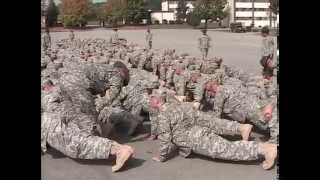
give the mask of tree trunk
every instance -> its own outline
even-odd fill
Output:
[[[208,19],[205,19],[205,27],[204,27],[207,31],[207,25]]]
[[[255,0],[252,0],[252,25],[254,28],[255,20],[255,16],[254,13],[255,15],[254,10],[254,6]]]
[[[270,8],[269,9],[269,22],[270,20],[269,25],[271,29],[272,27],[272,12]]]

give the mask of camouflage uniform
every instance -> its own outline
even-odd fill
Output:
[[[218,68],[219,70],[219,66],[215,61],[215,59],[211,59],[209,60],[205,60],[201,63],[200,72],[204,74],[213,74],[215,73]]]
[[[203,33],[202,35],[198,40],[199,45],[198,43],[198,45],[202,55],[202,59],[203,59],[207,58],[209,47],[210,49],[210,44],[211,38],[206,34],[204,35]]]
[[[113,44],[117,44],[119,41],[119,37],[118,32],[113,32],[112,37],[111,35],[110,42]]]
[[[41,105],[42,103],[41,126],[41,148],[44,153],[47,150],[46,145],[47,144],[61,152],[66,155],[72,158],[89,159],[108,159],[113,141],[108,139],[99,137],[94,135],[93,130],[91,126],[82,126],[85,124],[81,121],[87,121],[87,119],[93,119],[93,117],[79,112],[72,108],[71,102],[66,101],[61,94],[62,93],[58,87],[54,87],[56,88],[51,92],[42,91],[42,98]]]
[[[151,32],[147,32],[146,35],[146,42],[148,46],[148,49],[151,49],[152,48],[152,44],[153,34]]]
[[[261,54],[261,58],[260,62],[263,67],[262,75],[266,75],[271,76],[273,75],[273,67],[269,67],[267,66],[268,62],[268,60],[271,60],[273,64],[273,62],[275,50],[274,48],[275,44],[273,37],[267,36],[262,39]]]
[[[279,131],[278,129],[277,109],[276,103],[273,103],[273,109],[274,107],[273,113],[275,113],[273,116],[274,119],[268,123],[263,119],[265,119],[262,113],[261,109],[266,101],[259,100],[257,96],[248,94],[248,91],[244,88],[242,88],[231,86],[226,85],[222,87],[219,87],[218,91],[215,96],[214,103],[214,113],[216,117],[227,117],[237,121],[243,123],[247,120],[253,124],[260,129],[265,130],[270,130],[271,135],[273,140]],[[271,100],[275,101],[276,97]]]
[[[50,48],[51,48],[51,38],[49,33],[44,33],[42,39],[42,46],[44,50],[46,50]]]
[[[79,64],[73,63],[63,74],[60,80],[61,85],[63,90],[67,93],[73,103],[73,105],[80,109],[84,113],[96,114],[95,108],[94,95],[103,94],[105,93],[105,97],[100,97],[96,108],[101,110],[104,106],[112,104],[113,100],[118,96],[123,85],[123,80],[119,72],[110,65],[94,64]]]
[[[186,81],[186,77],[185,72],[183,72],[180,74],[174,73],[173,77],[173,81],[175,89],[175,92],[176,90],[178,96],[183,96],[185,95]]]
[[[258,143],[253,141],[249,142],[240,141],[230,142],[216,134],[220,131],[210,128],[201,126],[197,124],[197,121],[201,121],[201,117],[197,120],[196,113],[188,112],[187,111],[184,106],[169,106],[159,113],[159,125],[158,129],[159,133],[158,139],[160,140],[160,161],[164,162],[167,160],[171,152],[178,148],[179,154],[185,157],[189,156],[192,152],[213,158],[238,161],[243,160],[258,160]],[[224,126],[224,123],[217,123],[213,126],[217,129],[223,129],[229,126]],[[220,124],[224,127],[219,127]]]

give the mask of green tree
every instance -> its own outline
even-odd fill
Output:
[[[194,11],[189,13],[188,12],[187,19],[187,23],[192,26],[195,27],[200,25],[201,20],[199,16]]]
[[[62,6],[61,4],[62,12],[62,19],[64,26],[78,26],[83,27],[86,25],[88,17],[89,17],[90,13],[90,1],[88,0],[62,0]]]
[[[187,4],[185,0],[180,0],[178,1],[177,10],[177,21],[179,22],[183,22],[184,20],[187,16],[187,9],[188,11],[189,7],[187,7]]]
[[[219,20],[219,21],[223,19],[229,14],[227,6],[228,3],[227,0],[197,0],[195,3],[195,7],[194,12],[200,19],[204,19],[205,21],[205,29],[207,29],[207,23],[209,19],[215,20]]]
[[[270,7],[269,7],[273,13],[277,15],[279,12],[279,0],[269,0],[270,4]]]
[[[143,0],[127,0],[127,16],[126,18],[127,22],[132,22],[136,24],[140,23],[142,19],[147,19],[148,17],[148,11],[144,9],[145,5],[145,1]]]
[[[108,0],[105,7],[105,15],[108,22],[114,26],[116,26],[118,25],[118,21],[122,20],[127,17],[127,9],[128,5],[127,4],[127,0]]]
[[[53,2],[55,1],[50,1],[50,4],[48,9],[47,20],[47,24],[48,26],[52,26],[56,23],[58,18],[59,10],[55,3]]]

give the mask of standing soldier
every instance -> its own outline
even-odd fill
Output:
[[[70,32],[69,37],[72,42],[75,38],[75,36],[73,30],[70,30]]]
[[[146,42],[148,46],[148,49],[151,49],[152,47],[152,41],[153,35],[150,31],[150,28],[148,27],[146,35]]]
[[[269,36],[269,28],[266,26],[262,28],[261,33],[261,34],[263,38],[262,40],[261,53],[262,59],[261,57],[260,63],[263,67],[262,75],[267,79],[268,79],[273,76],[273,69],[274,69],[273,65],[274,47],[274,42],[273,38]]]
[[[199,39],[199,47],[202,54],[202,59],[203,59],[207,58],[208,52],[210,45],[211,38],[207,35],[207,30],[205,29],[203,29],[202,32],[203,33],[201,37]]]
[[[49,48],[51,48],[51,37],[49,32],[49,28],[46,28],[45,33],[42,38],[42,45],[45,51],[46,50]]]
[[[113,44],[117,44],[119,39],[118,33],[118,29],[116,28],[114,28],[113,31],[114,31],[110,39],[110,42]]]

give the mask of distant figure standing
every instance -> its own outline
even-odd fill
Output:
[[[113,44],[117,44],[119,39],[118,33],[118,29],[116,28],[114,28],[113,31],[113,33],[111,37],[110,42]]]
[[[49,30],[50,29],[46,28],[45,32],[42,38],[42,46],[44,49],[45,50],[49,49],[50,47],[51,49],[51,37],[49,31]]]
[[[150,49],[152,48],[152,42],[153,34],[150,32],[150,28],[148,27],[146,35],[146,42],[149,50]]]
[[[73,30],[70,30],[69,38],[72,42],[75,38],[75,36]]]
[[[274,64],[273,60],[274,56],[274,48],[275,44],[273,39],[270,35],[269,37],[269,28],[266,26],[262,28],[261,33],[262,38],[261,54],[261,58],[260,63],[262,66],[263,67],[262,74],[263,75],[265,79],[269,79],[273,76]]]
[[[199,47],[202,54],[202,59],[203,59],[207,58],[209,47],[210,49],[210,44],[211,38],[207,35],[207,31],[206,29],[202,29],[204,30],[200,30],[202,31],[202,35],[201,36],[198,40],[199,40]]]

